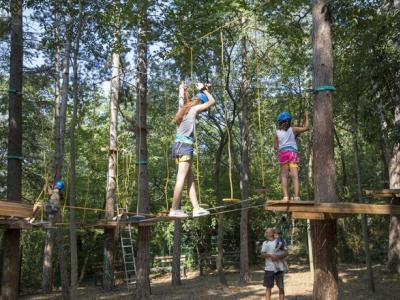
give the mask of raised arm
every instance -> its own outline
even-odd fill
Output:
[[[207,89],[204,89],[203,92],[207,97],[208,98],[208,102],[201,104],[197,106],[198,108],[197,112],[202,112],[208,109],[213,105],[215,104],[215,100],[213,96],[209,93]]]
[[[293,131],[296,136],[308,131],[309,129],[309,115],[307,111],[305,114],[305,116],[301,127],[293,127]]]

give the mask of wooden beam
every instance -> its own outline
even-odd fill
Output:
[[[14,202],[10,202],[0,201],[0,216],[6,217],[27,218],[31,217],[32,215],[33,210],[33,206],[31,205]]]
[[[299,212],[313,212],[337,214],[343,215],[352,214],[386,215],[400,214],[400,205],[374,204],[348,203],[340,202],[338,203],[321,203],[312,205],[295,203],[289,203],[277,205],[271,205],[270,206],[268,202],[265,207],[266,210],[276,211]]]
[[[296,211],[292,213],[292,217],[295,219],[302,219],[319,220],[326,220],[325,215],[324,213],[312,212],[296,212]]]

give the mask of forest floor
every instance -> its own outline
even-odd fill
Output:
[[[233,270],[226,273],[229,287],[225,287],[219,284],[218,277],[215,272],[209,272],[204,276],[199,276],[198,272],[188,272],[187,277],[182,279],[182,286],[174,287],[170,286],[170,275],[165,275],[152,278],[152,296],[148,299],[263,299],[265,290],[262,285],[263,275],[263,270],[260,268],[251,272],[251,280],[248,284],[241,286],[238,282],[239,276],[238,272]],[[374,265],[374,273],[376,289],[375,295],[369,292],[367,286],[367,273],[364,267],[353,265],[345,265],[343,264],[339,266],[339,275],[340,279],[339,283],[340,299],[349,299],[353,300],[364,299],[395,300],[400,300],[400,277],[397,275],[389,274],[383,265]],[[290,272],[286,274],[285,283],[286,299],[291,300],[295,300],[312,299],[312,277],[307,266],[297,265],[290,265]],[[104,293],[99,287],[89,286],[79,288],[78,295],[79,299],[134,299],[134,291],[128,292],[125,285],[120,285],[111,293]],[[55,292],[51,294],[41,295],[33,295],[21,297],[20,299],[60,299],[60,292]],[[278,288],[274,287],[272,299],[278,299]]]

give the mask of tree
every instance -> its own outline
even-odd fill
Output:
[[[249,117],[248,94],[249,83],[248,74],[248,62],[247,57],[248,53],[247,48],[247,37],[243,36],[241,40],[242,78],[241,79],[241,111],[242,109],[240,128],[240,145],[241,167],[240,174],[241,200],[241,204],[240,237],[240,282],[243,283],[250,281],[249,261],[248,240],[248,210],[249,188],[249,166],[250,162],[249,151]]]
[[[138,166],[137,170],[138,202],[138,213],[149,213],[148,169],[147,168],[148,155],[147,146],[147,97],[148,47],[148,10],[149,4],[148,0],[138,2],[138,39],[137,52],[138,58],[137,71],[137,90],[136,113],[135,135],[136,141],[136,157]],[[138,231],[138,244],[137,267],[137,297],[140,299],[148,298],[151,292],[150,287],[150,226],[139,226]]]
[[[117,167],[118,135],[117,131],[118,127],[118,112],[120,85],[120,29],[119,10],[119,0],[116,5],[118,11],[116,15],[115,23],[114,40],[112,58],[112,73],[110,95],[110,114],[109,137],[108,171],[106,193],[106,208],[105,217],[110,220],[114,217],[114,209],[117,199],[116,200],[117,176]],[[114,286],[114,269],[115,247],[115,228],[104,228],[105,238],[104,245],[103,286],[106,291],[110,291]]]
[[[313,163],[314,187],[314,203],[331,202],[336,202],[337,198],[335,189],[336,183],[334,152],[333,102],[332,91],[323,91],[315,94],[314,98]],[[337,247],[337,224],[335,219],[329,220],[312,220],[313,245],[315,262],[313,299],[328,300],[338,299],[338,278],[336,245]],[[332,85],[333,81],[333,64],[331,31],[328,6],[326,0],[313,0],[312,14],[313,18],[313,29],[312,33],[313,41],[313,85],[314,89],[324,85]]]
[[[399,93],[400,85],[398,82],[397,85],[397,91],[395,96],[394,119],[394,143],[389,168],[389,180],[391,189],[400,189],[400,91]],[[396,272],[400,274],[400,216],[396,215],[390,215],[389,236],[388,266],[388,269],[392,272]],[[400,10],[400,1],[396,0],[394,2],[394,7],[398,14]],[[397,49],[400,50],[400,41],[397,39]],[[396,204],[400,204],[400,200],[392,200]]]
[[[21,185],[22,177],[22,99],[23,77],[23,21],[22,17],[23,5],[23,0],[10,0],[11,24],[11,38],[10,61],[9,96],[8,120],[9,124],[8,135],[8,143],[7,186],[7,201],[20,202],[22,198],[22,189]],[[5,229],[2,241],[2,261],[1,284],[0,286],[2,299],[18,299],[20,264],[20,229]]]
[[[79,98],[78,83],[79,80],[78,75],[78,59],[80,48],[81,31],[83,23],[83,4],[81,0],[79,2],[79,14],[73,54],[73,112],[70,127],[70,183],[69,190],[70,216],[70,246],[71,268],[71,278],[70,299],[77,299],[78,271],[78,260],[77,245],[76,222],[76,214],[74,206],[76,206],[76,189],[75,185],[76,181],[76,140],[75,135],[77,119]]]

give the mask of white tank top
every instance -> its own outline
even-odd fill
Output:
[[[292,127],[288,127],[290,128],[287,131],[283,130],[276,130],[276,134],[278,138],[279,146],[279,151],[284,150],[288,150],[297,152],[298,149],[297,146],[294,133]]]

